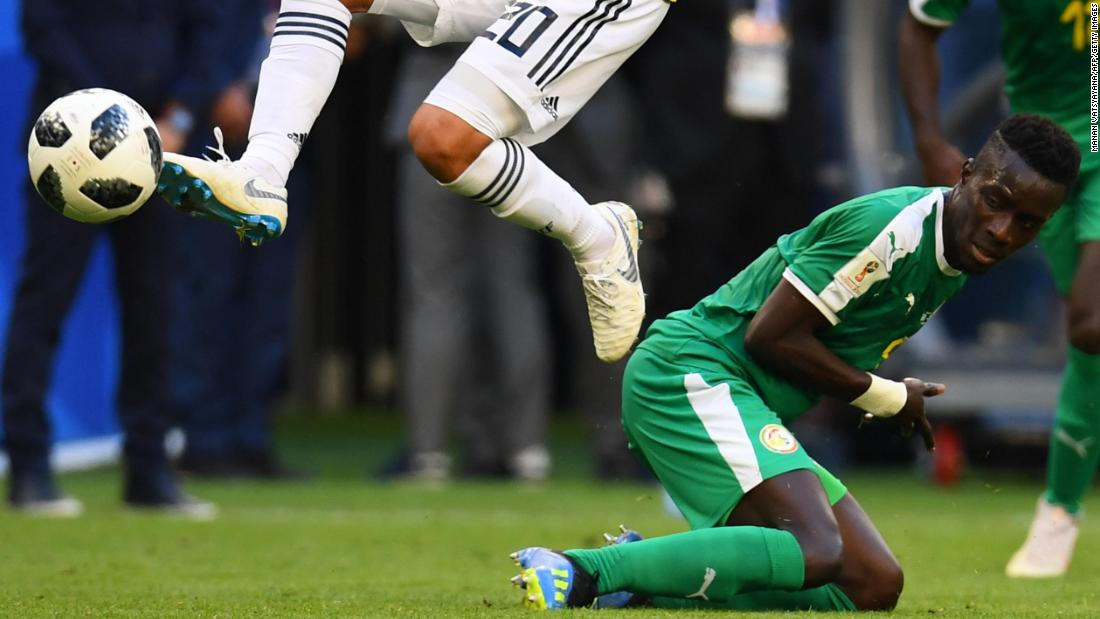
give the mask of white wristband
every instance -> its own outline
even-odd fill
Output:
[[[865,392],[850,403],[876,417],[891,417],[898,413],[904,406],[907,400],[908,394],[906,386],[903,382],[894,381],[882,378],[874,374],[868,373],[871,378],[871,384]]]

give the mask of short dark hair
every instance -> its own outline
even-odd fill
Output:
[[[1026,164],[1046,179],[1064,186],[1068,192],[1072,187],[1078,174],[1081,158],[1079,149],[1073,138],[1061,127],[1049,119],[1035,114],[1019,113],[1009,117],[998,126],[989,142],[990,146],[999,141],[1016,153]]]

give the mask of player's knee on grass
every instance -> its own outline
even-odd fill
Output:
[[[478,131],[454,114],[436,106],[424,104],[417,110],[409,124],[408,137],[412,149],[426,170],[437,180],[443,183],[448,183],[457,179],[493,140]]]
[[[745,495],[727,520],[727,526],[756,526],[787,531],[797,540],[802,553],[804,568],[804,586],[808,588],[828,584],[837,580],[843,566],[844,546],[841,530],[817,474],[807,469],[797,469],[766,479]]]
[[[832,526],[820,526],[804,531],[790,531],[798,541],[802,551],[805,569],[804,576],[804,583],[806,587],[815,587],[834,582],[840,573],[842,567],[843,553],[843,544],[841,535],[834,522]]]
[[[860,570],[862,578],[857,583],[846,583],[841,587],[858,609],[865,610],[891,610],[895,608],[900,597],[904,584],[904,575],[900,565],[892,555],[877,557],[863,565]]]

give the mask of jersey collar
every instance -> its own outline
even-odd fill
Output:
[[[963,273],[949,265],[944,254],[944,234],[943,230],[944,220],[944,188],[935,188],[932,193],[935,201],[936,217],[936,224],[935,229],[936,237],[935,241],[936,247],[936,258],[939,268],[943,274],[952,277],[957,277]]]

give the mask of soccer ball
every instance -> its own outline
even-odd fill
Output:
[[[31,179],[37,191],[50,207],[69,218],[86,223],[103,223],[130,215],[146,202],[154,190],[163,164],[160,136],[151,117],[136,101],[116,91],[95,88],[76,91],[61,97],[48,106],[37,120],[29,138],[28,162]]]

